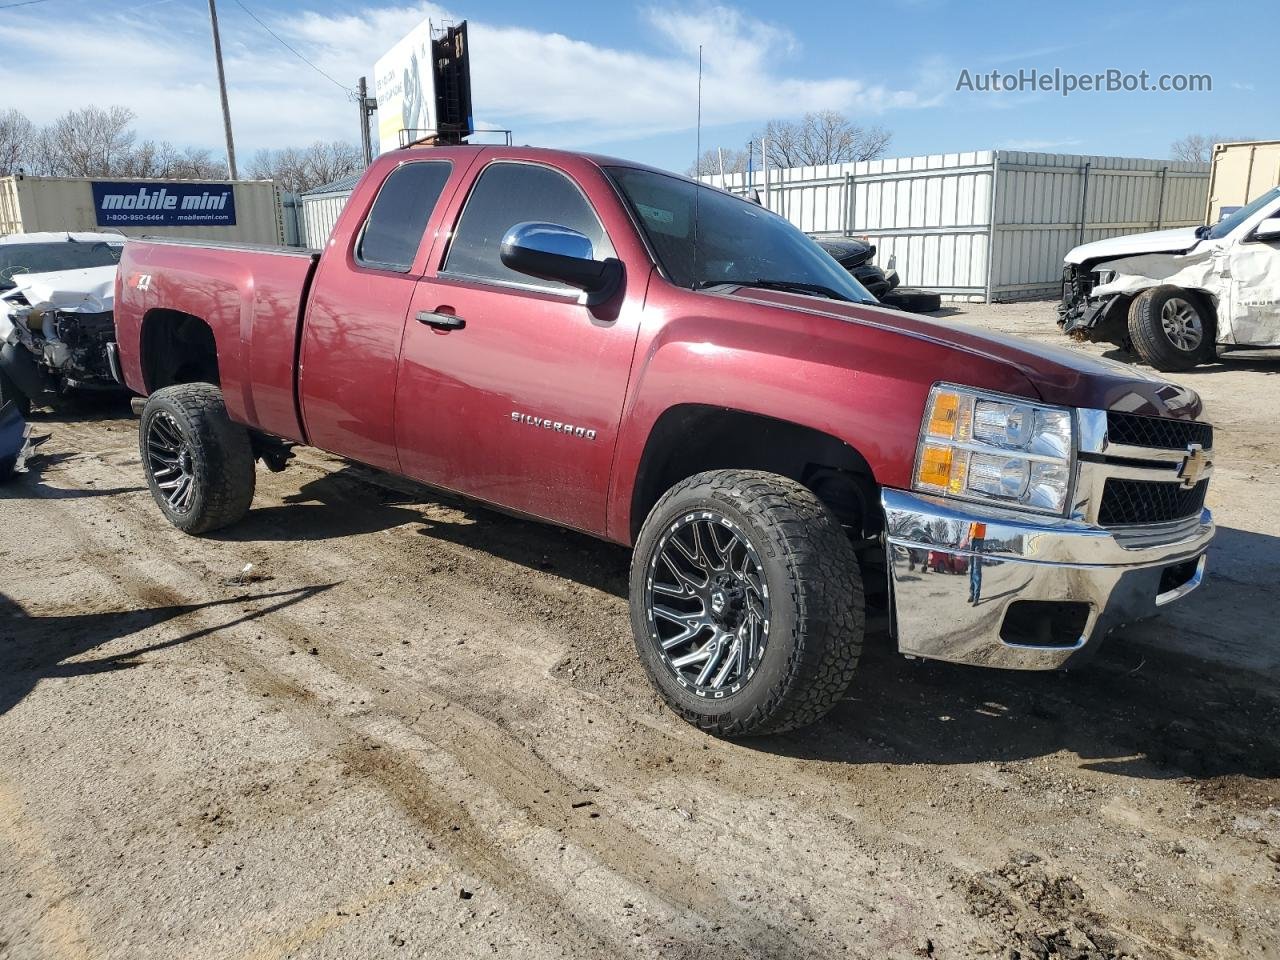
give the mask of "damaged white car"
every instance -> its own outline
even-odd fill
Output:
[[[125,238],[115,234],[85,233],[35,233],[0,236],[0,403],[13,401],[25,416],[34,404],[46,404],[69,391],[121,390],[112,370],[110,350],[114,343],[114,291],[116,270]]]
[[[1211,226],[1189,227],[1106,239],[1076,247],[1065,256],[1063,301],[1058,309],[1062,331],[1079,339],[1113,343],[1137,354],[1158,371],[1181,371],[1215,358],[1219,347],[1242,348],[1280,347],[1280,190],[1278,186]]]

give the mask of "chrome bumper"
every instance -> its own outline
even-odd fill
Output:
[[[896,637],[900,652],[913,656],[1010,669],[1058,669],[1094,650],[1106,634],[1118,626],[1155,614],[1158,608],[1191,592],[1204,578],[1204,554],[1215,530],[1210,511],[1180,523],[1133,530],[1106,529],[1077,520],[1032,515],[888,489],[881,494],[886,521],[886,548]]]

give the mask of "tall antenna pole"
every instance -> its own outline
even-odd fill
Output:
[[[698,272],[698,232],[701,189],[700,166],[702,156],[701,145],[701,109],[702,87],[702,44],[698,49],[697,108],[696,137],[695,184],[693,230],[693,267],[691,281],[691,289],[697,289],[699,283]]]
[[[368,98],[367,78],[362,76],[358,79],[357,87],[360,121],[361,147],[365,166],[368,167],[372,161],[372,145],[369,124],[370,115],[376,107],[376,100]]]
[[[234,145],[224,70],[215,0],[208,0],[210,14],[214,48],[224,124],[229,174],[232,180],[238,179]]]

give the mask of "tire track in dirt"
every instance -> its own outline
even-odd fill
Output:
[[[841,715],[833,723],[803,740],[809,755],[822,756],[813,743],[850,733],[879,741],[866,754],[895,761],[893,770],[877,776],[873,764],[852,771],[840,762],[771,763],[769,791],[854,788],[857,796],[870,802],[866,811],[845,811],[863,843],[878,856],[907,862],[922,858],[923,879],[936,886],[949,870],[972,877],[995,865],[972,851],[977,838],[967,837],[969,851],[937,849],[937,834],[916,820],[912,795],[928,796],[933,786],[931,769],[897,762],[903,753],[919,752],[920,745],[889,717],[870,717],[871,726],[851,732]],[[584,628],[582,618],[564,603],[566,590],[572,596],[603,600],[604,607],[625,610],[624,602],[579,582],[565,587],[553,573],[511,577],[505,555],[478,557],[490,537],[518,537],[529,528],[521,527],[468,531],[478,534],[475,549],[435,538],[430,539],[432,563],[443,554],[459,567],[445,576],[426,576],[411,583],[429,588],[446,605],[460,608],[459,622],[476,619],[497,643],[499,638],[515,641],[505,649],[530,667],[544,667],[548,658],[536,638],[513,632],[513,611],[528,616],[532,607],[570,637]],[[540,761],[525,769],[537,741],[524,741],[505,732],[514,708],[522,721],[544,721],[550,712],[528,691],[514,691],[510,699],[498,702],[479,694],[468,696],[464,662],[440,661],[414,672],[426,675],[420,687],[447,713],[470,718],[463,732],[449,735],[447,751],[482,756],[484,761],[467,767],[481,780],[500,789],[515,781],[510,801],[517,807],[532,807],[547,771],[563,784],[556,796],[561,802],[582,789],[582,782]],[[645,784],[678,778],[721,786],[747,798],[761,792],[759,755],[717,744],[709,767],[702,738],[672,726],[643,696],[615,700],[577,690],[598,708],[597,723],[607,718],[609,733],[624,729],[635,750],[629,759],[598,750],[592,759],[608,763],[599,773],[615,783],[628,785],[636,796]],[[422,545],[409,530],[393,529],[368,539],[345,540],[341,548],[351,564],[379,571],[412,569],[423,562]],[[1044,815],[1044,810],[1000,801],[1001,814],[975,819],[972,829],[999,847],[1004,839],[993,827],[1011,813],[1015,822]],[[366,663],[331,643],[325,654],[345,676],[357,677],[365,690],[377,689],[381,678]],[[384,711],[407,717],[421,713],[422,705],[409,692],[399,689],[371,697]],[[625,666],[631,650],[612,650],[601,669],[615,673],[612,692],[643,677]],[[1069,714],[1075,704],[1071,696],[1040,688],[1041,711]],[[1158,690],[1136,706],[1154,723],[1173,715],[1174,705],[1160,702]],[[1152,927],[1144,933],[1179,955],[1195,954],[1169,930]],[[1007,700],[1032,699],[1003,678],[990,678],[990,696]],[[293,619],[294,610],[274,615],[278,633],[314,630],[315,624]],[[1119,699],[1126,694],[1114,668],[1108,668],[1105,696]],[[310,552],[297,556],[298,566],[315,575],[325,569]],[[129,512],[146,527],[149,499],[131,501]],[[209,553],[233,553],[238,544],[209,544]],[[395,596],[391,608],[411,617],[411,606]],[[1130,718],[1117,709],[1107,716],[1122,725]],[[1150,926],[1140,915],[1121,927]],[[991,778],[1006,787],[1012,776],[1000,772]],[[501,751],[493,748],[495,727],[504,739]],[[131,466],[126,463],[107,464],[127,476]],[[302,464],[307,473],[323,473],[325,466]],[[555,535],[537,535],[543,545],[558,543]],[[476,607],[477,591],[487,591],[484,607]],[[1109,911],[1124,917],[1123,898]],[[274,487],[264,490],[264,499],[275,500]],[[849,784],[851,771],[866,782]],[[95,434],[89,433],[83,443],[91,449]],[[564,698],[564,691],[550,690],[551,696]],[[596,828],[588,824],[587,836],[594,838]],[[362,509],[354,495],[352,509]],[[1037,804],[1034,794],[1025,803]],[[546,821],[554,828],[558,818]]]
[[[537,824],[564,836],[625,882],[662,900],[677,912],[700,917],[702,926],[730,931],[739,955],[798,956],[813,953],[812,946],[728,904],[696,865],[679,860],[613,820],[594,816],[581,805],[588,792],[532,753],[498,726],[432,689],[430,704],[408,702],[406,693],[394,707],[448,713],[448,723],[431,731],[413,731],[457,760],[466,771],[495,790]],[[375,781],[408,812],[432,831],[466,870],[525,901],[531,917],[558,914],[558,897],[543,893],[540,881],[494,849],[485,832],[456,802],[441,801],[448,788],[424,773],[408,752],[383,742],[374,744],[360,727],[335,720],[313,690],[276,672],[235,637],[234,626],[253,618],[257,630],[270,630],[284,642],[312,626],[284,615],[282,602],[231,622],[208,624],[188,636],[192,640],[218,632],[217,644],[203,649],[237,670],[237,677],[252,689],[307,711],[306,728],[355,773]],[[164,583],[136,578],[128,566],[117,567],[118,583],[144,606],[180,606],[214,596],[181,565],[156,556],[148,573],[166,578]],[[325,666],[370,694],[378,679],[354,659],[328,647]],[[602,939],[580,923],[574,937],[600,951],[617,951],[623,944]],[[704,944],[676,944],[678,956],[722,955],[726,943],[712,949]],[[195,610],[187,619],[208,620]]]

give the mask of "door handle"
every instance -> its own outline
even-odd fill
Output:
[[[416,318],[419,322],[436,329],[445,330],[459,330],[465,328],[466,322],[463,318],[451,313],[422,311],[416,314]]]

